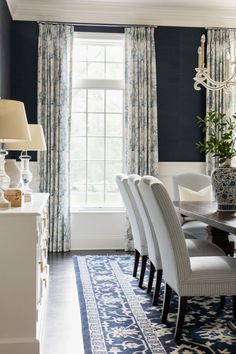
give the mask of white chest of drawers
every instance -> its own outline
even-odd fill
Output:
[[[48,282],[47,246],[48,242],[47,217],[47,204],[49,195],[45,193],[35,193],[32,202],[26,203],[20,208],[13,208],[4,211],[0,211],[0,354],[40,354],[40,333],[42,329],[42,315],[45,306]]]

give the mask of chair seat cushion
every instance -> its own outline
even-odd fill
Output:
[[[202,240],[212,241],[212,236],[208,231],[207,227],[208,225],[200,221],[189,221],[185,223],[182,226],[183,231],[194,236],[194,238]]]
[[[187,231],[184,230],[184,235],[185,239],[196,239],[192,234]]]
[[[225,254],[223,250],[216,245],[208,241],[195,239],[186,239],[186,243],[190,257],[203,256],[225,256]]]
[[[208,257],[190,257],[191,271],[189,278],[184,281],[184,284],[180,282],[179,295],[184,296],[200,296],[231,295],[236,294],[236,259],[232,257],[222,256],[214,256]]]

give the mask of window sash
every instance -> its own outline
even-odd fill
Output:
[[[86,107],[85,112],[72,111],[72,114],[86,114],[86,135],[71,134],[72,139],[76,138],[76,137],[85,139],[86,149],[86,158],[84,159],[71,156],[71,161],[72,163],[77,161],[85,164],[85,183],[76,183],[77,188],[81,188],[85,189],[86,196],[85,205],[74,205],[71,211],[73,212],[77,211],[100,210],[108,211],[117,210],[123,210],[123,205],[121,199],[117,206],[108,206],[107,199],[112,198],[112,191],[109,196],[109,189],[111,192],[115,185],[115,180],[111,182],[111,178],[105,175],[109,172],[109,168],[113,168],[112,164],[120,163],[123,170],[124,158],[123,160],[124,150],[124,123],[122,120],[122,136],[111,135],[107,135],[106,128],[106,121],[107,115],[112,114],[116,115],[124,114],[124,106],[121,112],[110,112],[106,111],[106,90],[124,90],[124,80],[94,79],[80,79],[76,78],[76,83],[73,83],[72,90],[81,89],[86,89]],[[88,111],[88,91],[93,89],[98,90],[104,90],[104,107],[102,112],[94,112],[94,113],[103,115],[104,123],[104,131],[103,135],[88,135],[88,115],[93,113]],[[74,37],[79,40],[78,44],[88,45],[111,46],[124,45],[124,34],[118,34],[102,33],[97,33],[94,37],[94,33],[77,32]],[[91,138],[97,138],[102,140],[104,145],[103,158],[93,160],[88,158],[88,145]],[[122,139],[122,155],[120,160],[109,159],[107,155],[107,143],[112,144],[112,139]],[[89,181],[88,169],[93,167],[100,161],[103,165],[103,174],[104,178],[101,184],[97,184]],[[93,185],[98,191],[93,193],[101,196],[101,205],[89,205],[88,199],[89,197],[89,190]],[[104,60],[103,63],[111,63],[108,61]],[[92,165],[94,160],[95,164],[92,167]],[[84,180],[82,175],[82,179],[80,182]],[[70,191],[73,195],[73,190]],[[88,61],[93,62],[97,61]],[[121,64],[122,62],[117,63]]]
[[[72,87],[74,88],[72,89],[77,89],[81,88],[88,89],[111,89],[124,90],[124,86],[125,86],[124,80],[117,80],[99,79],[82,79],[78,80],[76,85]]]

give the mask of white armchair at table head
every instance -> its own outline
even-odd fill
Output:
[[[191,191],[195,192],[199,192],[207,187],[211,187],[211,179],[209,176],[199,173],[182,173],[172,177],[173,197],[173,201],[181,201],[180,189],[183,188],[190,190],[189,195],[189,201],[191,198]],[[200,221],[190,220],[186,218],[183,219],[189,221],[183,223],[182,227],[184,231],[186,231],[194,237],[198,239],[202,239],[210,241],[212,240],[212,236],[207,227],[208,225]],[[205,199],[211,200],[211,188],[205,195]]]

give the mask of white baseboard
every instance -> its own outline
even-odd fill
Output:
[[[124,236],[120,235],[94,234],[82,234],[78,235],[73,235],[72,241],[71,250],[124,250]]]
[[[91,212],[87,211],[89,212],[73,213],[71,215],[71,222],[72,226],[71,237],[71,250],[104,249],[124,249],[125,222],[126,224],[125,212]]]

